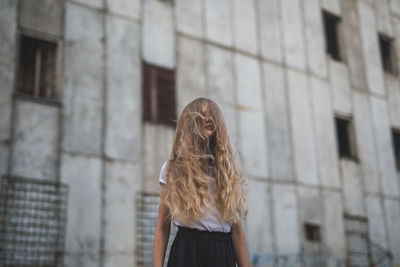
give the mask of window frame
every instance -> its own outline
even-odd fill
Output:
[[[177,119],[176,86],[176,68],[172,69],[158,66],[142,60],[142,117],[143,121],[167,126],[175,128]],[[162,90],[170,90],[167,94],[168,99],[164,102],[159,100],[165,100],[165,94],[160,93]]]
[[[336,141],[338,153],[338,157],[341,159],[349,159],[354,161],[357,162],[359,161],[358,156],[358,152],[356,140],[355,126],[354,124],[353,117],[351,116],[347,116],[335,113],[334,115],[335,131],[336,137]],[[343,153],[341,150],[341,143],[339,139],[340,138],[338,124],[338,120],[345,121],[347,125],[345,130],[346,132],[346,138],[347,138],[349,154]]]
[[[16,56],[15,73],[14,78],[13,93],[13,97],[20,99],[59,106],[63,105],[62,104],[62,77],[63,69],[62,71],[63,52],[62,54],[64,40],[60,37],[56,36],[21,27],[17,30],[16,45],[17,43]],[[55,97],[51,98],[39,96],[33,94],[29,94],[18,91],[18,80],[20,77],[20,62],[22,47],[22,39],[24,36],[26,37],[35,39],[41,41],[50,42],[55,45],[55,60],[54,67],[55,65],[54,76],[54,91]]]
[[[381,63],[382,69],[385,74],[387,74],[397,76],[398,74],[398,67],[396,54],[395,50],[394,45],[395,40],[391,37],[383,33],[379,32],[378,33],[378,44]],[[390,69],[386,69],[384,59],[383,51],[382,42],[387,42],[389,47],[388,46],[389,52],[388,50],[389,56],[389,61]]]
[[[345,61],[344,56],[342,36],[341,30],[342,18],[339,16],[335,14],[324,9],[322,9],[322,21],[323,25],[324,37],[325,52],[328,57],[336,61],[343,62]],[[328,27],[327,23],[327,19],[334,21],[334,31],[335,29],[334,35],[336,40],[336,44],[335,44],[337,51],[337,55],[332,54],[329,48],[330,47],[327,29]]]

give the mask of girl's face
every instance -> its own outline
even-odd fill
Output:
[[[209,137],[213,136],[216,130],[216,128],[213,121],[211,119],[208,112],[208,105],[207,103],[203,103],[201,107],[201,113],[204,117],[202,121],[202,125],[206,136]]]

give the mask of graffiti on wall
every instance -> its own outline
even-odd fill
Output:
[[[335,258],[331,255],[327,254],[307,254],[299,253],[285,254],[263,253],[252,253],[250,259],[253,267],[259,267],[269,266],[290,267],[305,266],[309,267],[326,266],[329,261],[331,266],[341,267],[345,265],[342,259]]]

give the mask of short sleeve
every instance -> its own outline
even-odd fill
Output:
[[[160,174],[159,177],[159,182],[165,184],[166,184],[165,174],[166,164],[167,166],[167,161],[165,161],[161,168]]]

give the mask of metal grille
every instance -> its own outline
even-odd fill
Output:
[[[136,261],[138,267],[148,267],[152,266],[152,260],[153,246],[154,234],[158,218],[158,212],[159,202],[160,198],[158,194],[151,194],[142,192],[138,194],[137,205],[137,232],[136,230],[137,236],[137,263]],[[177,227],[171,223],[171,230],[168,244],[165,256],[164,265],[165,267],[168,260],[169,250],[177,231]]]
[[[371,247],[370,243],[368,239],[368,222],[367,218],[358,216],[349,215],[345,215],[345,227],[347,243],[348,265],[352,267],[361,266],[371,266]]]
[[[68,191],[68,186],[57,182],[5,175],[1,178],[0,199],[0,266],[6,267],[9,266],[62,266],[64,253],[66,214],[66,210]]]

